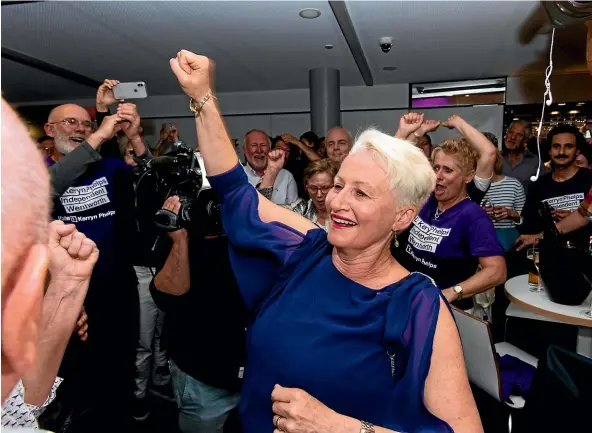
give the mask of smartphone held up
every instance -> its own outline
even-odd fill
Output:
[[[124,82],[126,83],[121,83],[113,87],[113,94],[115,99],[119,100],[138,99],[142,99],[147,98],[147,91],[146,86],[144,82]]]

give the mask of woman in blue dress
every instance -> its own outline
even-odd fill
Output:
[[[244,433],[283,432],[289,433],[482,432],[479,416],[469,387],[459,337],[451,314],[437,287],[427,276],[406,271],[390,254],[390,242],[396,242],[396,234],[409,226],[435,186],[435,177],[427,158],[411,144],[371,130],[363,133],[342,165],[326,200],[332,221],[327,234],[306,219],[263,198],[249,183],[238,161],[211,90],[212,61],[184,50],[169,62],[183,90],[191,97],[201,151],[211,184],[222,200],[221,215],[230,243],[230,259],[252,321],[248,329],[247,356],[240,408]]]

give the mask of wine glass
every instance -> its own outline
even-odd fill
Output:
[[[531,292],[539,293],[544,291],[541,282],[539,263],[540,252],[539,248],[536,244],[527,251],[527,258],[533,261],[534,268],[536,269],[536,284],[529,282]]]
[[[580,315],[581,314],[589,318],[592,318],[592,296],[590,296],[590,306],[588,309],[580,311]],[[591,287],[592,289],[592,283],[588,277],[584,274],[582,274],[584,278]]]

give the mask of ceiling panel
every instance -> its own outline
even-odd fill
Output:
[[[317,67],[334,67],[341,70],[341,84],[346,85],[359,85],[363,83],[343,37],[327,2],[312,2],[323,14],[316,20],[304,20],[297,15],[300,9],[311,6],[311,2],[42,2],[2,7],[2,45],[98,80],[109,77],[127,81],[145,81],[151,94],[179,94],[179,87],[169,68],[168,59],[183,47],[215,59],[217,66],[217,89],[221,92],[308,88],[308,70]],[[334,50],[327,50],[323,47],[329,43],[334,45]]]
[[[96,89],[80,85],[67,80],[20,64],[3,58],[1,68],[1,75],[2,91],[3,95],[7,101],[12,103],[26,101],[58,101],[66,99],[64,98],[75,99],[95,98],[96,93]]]
[[[477,1],[409,2],[402,1],[376,2],[347,1],[348,9],[373,73],[376,85],[400,82],[416,82],[506,76],[534,61],[546,46],[549,36],[538,36],[529,46],[520,46],[518,42],[518,31],[522,22],[540,2]],[[394,37],[394,44],[391,51],[385,55],[379,48],[379,39],[382,35]],[[394,66],[398,69],[393,72],[382,71],[384,66]]]

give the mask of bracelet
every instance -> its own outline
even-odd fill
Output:
[[[363,421],[361,421],[361,426],[360,433],[375,433],[375,429],[373,424]]]
[[[195,118],[199,116],[205,104],[212,98],[217,99],[212,93],[210,90],[203,99],[198,102],[196,102],[192,97],[190,100],[189,109],[195,114]]]

